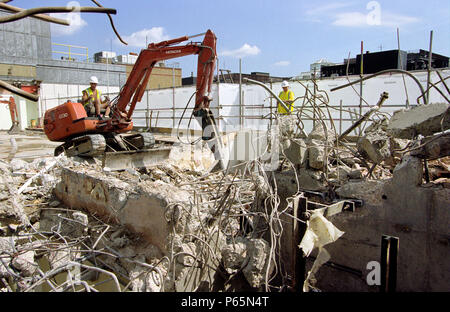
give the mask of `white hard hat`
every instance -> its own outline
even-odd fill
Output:
[[[289,83],[287,81],[283,81],[281,85],[283,87],[289,87]]]
[[[90,79],[90,83],[93,83],[98,84],[98,80],[96,76],[91,76]]]

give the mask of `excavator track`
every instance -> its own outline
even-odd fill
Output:
[[[99,134],[92,134],[90,135],[86,135],[74,138],[63,144],[59,146],[55,149],[55,157],[63,152],[68,156],[82,156],[93,157],[105,154],[106,146],[106,141],[103,135]]]

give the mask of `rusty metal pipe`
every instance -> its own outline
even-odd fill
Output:
[[[330,89],[331,92],[347,87],[365,80],[367,80],[380,75],[393,72],[406,74],[407,75],[413,79],[417,84],[420,89],[422,94],[424,95],[424,104],[426,104],[427,103],[425,92],[419,80],[413,75],[409,72],[404,70],[398,69],[389,69],[387,70],[383,70],[354,81],[334,88]],[[418,104],[420,104],[418,101],[417,99]]]
[[[4,81],[0,80],[0,87],[1,87],[15,94],[23,97],[31,101],[37,102],[39,100],[39,96],[34,94],[29,93],[8,83]]]
[[[443,78],[440,72],[438,71],[440,70],[435,69],[437,70],[435,70],[440,79],[440,83],[441,81],[442,83],[446,89],[448,93],[449,94],[450,94],[450,90],[446,83],[445,82],[446,79],[450,78],[450,76],[449,76],[445,78]]]
[[[79,7],[70,7],[72,8],[64,7],[40,7],[38,8],[33,8],[24,10],[17,13],[6,16],[0,18],[0,23],[4,23],[19,20],[26,17],[41,13],[51,13],[72,12],[96,13],[104,13],[115,14],[118,12],[114,9],[109,8]]]
[[[247,78],[244,77],[243,80],[246,81],[262,86],[265,89],[277,100],[277,102],[281,104],[286,111],[290,114],[291,114],[291,112],[290,110],[282,100],[267,86],[264,84],[258,81],[257,81]]]
[[[357,121],[343,133],[339,136],[338,141],[340,141],[343,139],[357,127],[363,122],[369,118],[374,112],[379,110],[381,107],[384,101],[388,98],[388,94],[387,92],[383,92],[380,97],[379,101],[376,106],[372,108],[367,112]]]
[[[66,26],[70,26],[70,22],[66,20],[53,17],[43,14],[34,14],[33,17],[41,20],[58,24]],[[2,2],[4,3],[0,3],[0,8],[2,8],[9,11],[16,12],[20,12],[24,11],[24,9],[9,5],[6,4],[6,2]]]
[[[111,27],[112,25],[113,30],[118,38],[123,44],[128,45],[128,43],[123,40],[116,29],[112,18],[110,14],[108,12],[107,15],[110,21]],[[103,8],[103,6],[95,0],[92,0],[92,2],[96,4],[99,7]]]

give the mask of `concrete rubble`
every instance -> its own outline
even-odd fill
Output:
[[[428,136],[438,132],[444,131],[450,128],[450,104],[446,103],[435,103],[433,104],[416,106],[412,108],[402,110],[395,112],[390,120],[386,130],[389,133],[394,137],[405,139],[411,139],[418,135]]]
[[[327,288],[322,282],[327,279],[327,262],[336,261],[358,263],[336,250],[354,238],[348,220],[353,218],[365,220],[375,213],[364,208],[357,213],[342,212],[332,217],[318,213],[317,207],[327,208],[343,200],[361,200],[364,207],[380,207],[382,201],[394,209],[400,209],[397,202],[403,200],[407,206],[423,202],[423,197],[407,194],[430,194],[427,198],[449,193],[449,161],[447,124],[448,106],[432,105],[395,113],[391,119],[384,118],[374,119],[357,139],[340,141],[333,127],[318,121],[309,134],[296,132],[295,116],[281,119],[280,164],[270,177],[260,161],[240,162],[240,171],[208,172],[214,160],[208,148],[199,142],[193,150],[184,144],[174,145],[169,158],[165,163],[145,168],[114,171],[102,167],[99,160],[65,156],[41,158],[29,161],[15,157],[10,161],[0,160],[0,291],[128,291],[141,292],[202,291],[283,291],[291,288],[292,268],[287,265],[294,251],[290,249],[293,206],[289,202],[293,195],[304,194],[312,207],[305,213],[307,228],[302,243],[297,242],[307,258],[313,256],[302,290],[309,292]],[[335,235],[324,244],[314,220],[318,221]],[[369,227],[379,220],[371,219]]]
[[[79,158],[59,158],[59,164],[40,178],[35,180],[19,195],[15,191],[44,167],[49,160],[37,160],[30,163],[18,159],[10,163],[0,162],[3,181],[0,221],[2,232],[2,254],[11,255],[2,259],[2,290],[39,291],[47,289],[60,291],[72,287],[94,291],[100,273],[105,279],[105,273],[92,267],[100,265],[116,275],[120,285],[110,282],[108,288],[115,290],[148,291],[185,291],[221,289],[229,287],[224,281],[241,272],[239,289],[261,289],[265,283],[268,261],[269,243],[261,238],[254,238],[243,230],[238,216],[242,213],[242,202],[248,207],[256,193],[261,182],[215,174],[209,174],[204,170],[212,156],[201,147],[194,163],[181,157],[191,157],[191,152],[183,154],[183,148],[175,148],[172,161],[151,168],[135,169],[111,172],[103,169],[98,161]],[[245,256],[239,264],[230,264],[227,250],[234,247],[239,240],[245,241]],[[24,250],[35,235],[48,237],[36,250]],[[20,212],[7,208],[14,204],[23,208],[23,212],[30,221],[30,226],[22,225]],[[73,262],[85,264],[88,269],[75,271]],[[46,266],[50,269],[45,274],[35,269]],[[49,280],[54,277],[62,281],[59,286]],[[20,275],[20,282],[12,282],[12,277]],[[23,248],[23,253],[16,257],[12,255]],[[237,268],[239,272],[227,269],[229,265]],[[235,190],[236,185],[243,190]]]

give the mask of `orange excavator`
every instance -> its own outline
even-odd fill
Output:
[[[14,134],[18,132],[19,131],[19,127],[18,114],[16,104],[14,98],[15,97],[10,96],[9,100],[0,100],[0,103],[4,104],[8,104],[10,112],[12,125],[10,129],[8,131],[9,134]]]
[[[148,166],[144,152],[148,152],[152,163],[157,157],[158,151],[154,149],[155,139],[151,133],[129,134],[133,127],[132,117],[136,104],[140,102],[145,91],[151,72],[157,62],[174,58],[190,55],[198,55],[196,94],[195,99],[194,116],[202,126],[202,139],[207,141],[216,158],[220,158],[220,153],[215,142],[219,141],[218,133],[213,115],[209,108],[212,97],[210,96],[216,60],[216,35],[209,29],[206,33],[193,36],[187,36],[151,44],[141,51],[131,72],[125,84],[116,98],[111,101],[111,109],[110,118],[100,117],[89,117],[81,103],[67,102],[45,112],[44,119],[44,130],[49,140],[65,142],[55,149],[55,155],[65,152],[69,156],[95,156],[104,155],[103,166],[118,169],[125,167],[136,167],[136,163],[142,166]],[[190,42],[185,45],[176,45],[195,37],[205,35],[203,42]],[[159,153],[163,158],[169,154]]]
[[[10,112],[11,119],[12,125],[10,129],[8,130],[8,134],[14,134],[19,132],[20,131],[19,126],[19,120],[17,108],[14,97],[10,96],[8,100],[0,100],[1,105],[2,104],[8,104]],[[22,90],[27,92],[31,94],[38,94],[39,90],[39,84],[27,85],[22,84],[15,81],[13,85]]]

